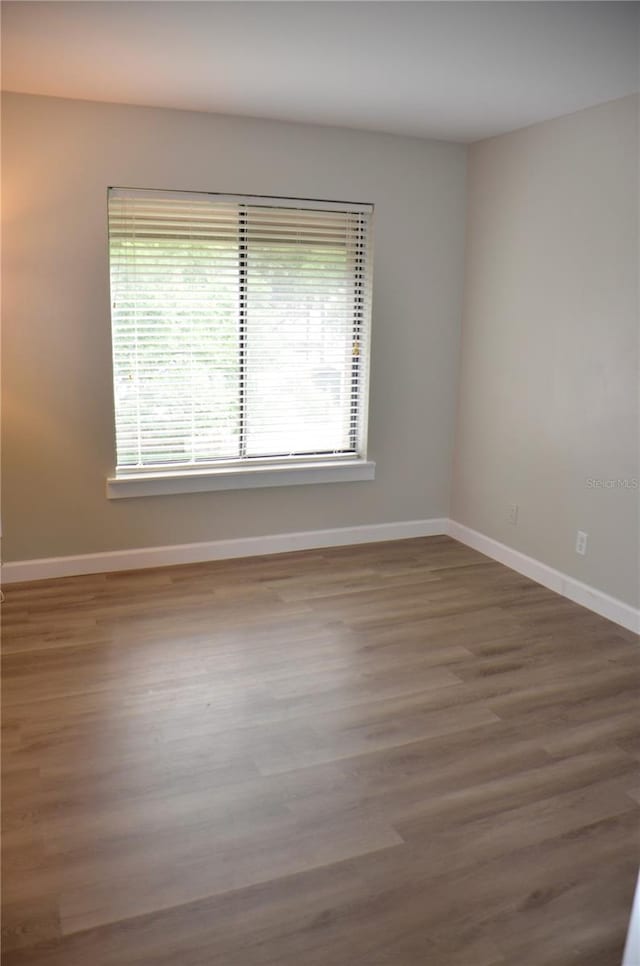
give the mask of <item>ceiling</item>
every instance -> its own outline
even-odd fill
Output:
[[[638,30],[640,2],[331,2],[152,2],[76,2],[6,2],[2,4],[2,87],[7,90],[84,99],[161,106],[349,127],[470,142],[638,91]]]

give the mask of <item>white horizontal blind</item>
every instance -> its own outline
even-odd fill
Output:
[[[175,467],[200,469],[220,462],[299,458],[317,459],[364,455],[371,291],[370,206],[159,192],[109,190],[109,220],[117,464],[122,471]]]

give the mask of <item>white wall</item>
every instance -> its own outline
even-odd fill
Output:
[[[3,557],[6,561],[448,515],[455,402],[464,236],[465,147],[458,145],[337,129],[164,110],[8,94],[3,98],[3,488],[2,493]],[[377,463],[376,481],[106,501],[104,480],[114,469],[114,452],[105,189],[110,185],[283,195],[376,203],[375,273],[370,416],[370,455]]]
[[[452,518],[630,604],[639,605],[639,489],[589,487],[589,479],[636,481],[640,478],[638,400],[638,98],[629,97],[473,145],[469,157],[467,245],[460,388],[452,504]],[[575,555],[576,530],[588,532],[588,555]],[[519,504],[518,526],[508,524],[508,504]]]
[[[638,606],[639,490],[588,487],[587,480],[638,479],[638,100],[630,97],[477,144],[471,147],[466,262],[463,270],[466,148],[458,145],[321,127],[8,94],[3,100],[3,559],[7,561],[447,516],[452,492],[452,518],[628,603]],[[376,203],[376,223],[370,454],[378,463],[376,481],[107,501],[104,483],[114,464],[105,189],[109,184],[321,197]],[[590,534],[586,558],[573,551],[577,528]],[[458,367],[460,378],[454,476],[451,480]],[[465,293],[463,347],[459,358],[459,329],[464,276]],[[520,505],[518,526],[507,523],[508,505]]]

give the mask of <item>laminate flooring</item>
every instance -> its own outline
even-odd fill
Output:
[[[3,965],[21,966],[619,966],[639,861],[640,649],[637,637],[445,536],[7,586],[3,613]]]

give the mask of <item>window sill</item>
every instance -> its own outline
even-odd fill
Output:
[[[320,463],[276,464],[214,469],[122,474],[107,479],[107,498],[114,499],[168,495],[173,494],[309,484],[371,480],[375,479],[375,462],[355,459]]]

